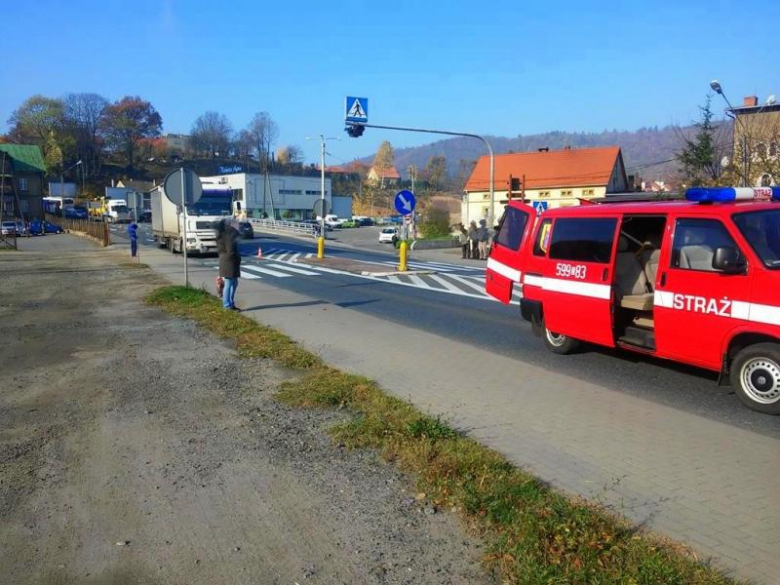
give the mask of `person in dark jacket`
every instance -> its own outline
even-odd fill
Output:
[[[219,257],[219,276],[224,279],[224,288],[222,297],[224,309],[239,311],[235,304],[235,295],[240,275],[240,269],[241,259],[238,247],[239,232],[224,220],[217,223],[217,249]]]
[[[138,248],[138,226],[134,220],[127,228],[127,232],[130,240],[131,252],[131,257],[136,257]]]

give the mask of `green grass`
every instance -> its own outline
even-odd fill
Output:
[[[469,524],[481,534],[490,547],[484,561],[500,571],[503,580],[508,583],[559,584],[579,583],[672,584],[723,584],[735,582],[696,560],[684,547],[636,530],[630,523],[586,502],[575,501],[558,493],[533,476],[511,465],[504,457],[454,430],[439,418],[427,416],[408,403],[383,393],[374,381],[329,367],[285,336],[246,317],[222,310],[217,300],[202,291],[167,286],[151,294],[147,301],[177,315],[192,318],[222,337],[235,339],[240,356],[273,358],[284,365],[309,370],[302,377],[284,383],[277,398],[288,405],[315,408],[344,408],[355,414],[350,420],[331,429],[333,438],[351,448],[372,448],[417,478],[417,488],[441,508],[457,507]]]

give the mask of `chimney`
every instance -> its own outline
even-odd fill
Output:
[[[758,97],[754,95],[752,96],[747,96],[743,98],[743,106],[748,107],[756,107],[758,104]]]

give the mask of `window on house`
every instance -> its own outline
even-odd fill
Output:
[[[19,178],[18,181],[18,187],[20,191],[28,191],[28,180],[25,178]]]
[[[593,196],[594,194],[594,189],[583,189],[583,196],[587,197],[589,196]]]
[[[617,220],[613,218],[560,218],[555,222],[551,239],[549,257],[553,259],[588,262],[605,263],[610,262]]]
[[[572,197],[573,192],[571,191],[573,190],[562,190],[561,193],[561,197]]]
[[[539,194],[539,198],[549,198],[550,196],[550,191],[540,191]]]

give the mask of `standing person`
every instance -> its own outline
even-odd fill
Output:
[[[138,249],[138,226],[134,220],[128,225],[127,231],[130,241],[131,257],[136,257]]]
[[[462,258],[464,259],[468,258],[469,252],[469,240],[468,233],[464,225],[461,222],[459,225],[459,233],[458,237],[459,241],[462,251]]]
[[[477,239],[478,243],[479,259],[483,260],[487,260],[487,246],[489,234],[486,225],[486,220],[481,218],[479,228],[477,228]]]
[[[478,259],[478,249],[477,228],[476,223],[473,219],[469,225],[468,234],[470,250],[470,255],[468,256],[472,259]]]
[[[219,257],[219,276],[224,279],[224,288],[222,298],[224,308],[229,310],[240,311],[235,305],[235,297],[240,271],[241,258],[238,248],[238,231],[230,225],[225,220],[221,220],[217,225],[217,249]]]

